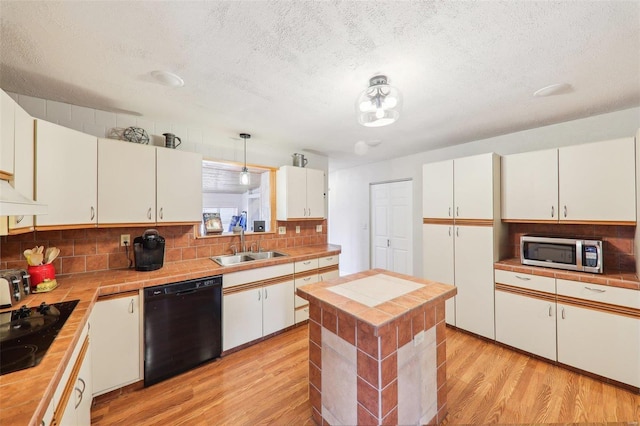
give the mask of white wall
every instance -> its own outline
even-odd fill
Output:
[[[400,179],[413,179],[414,204],[413,213],[414,247],[414,260],[413,275],[422,276],[422,164],[490,152],[495,152],[501,155],[586,143],[623,137],[634,136],[640,127],[640,107],[620,111],[538,128],[468,143],[371,164],[333,171],[329,163],[328,192],[329,205],[328,210],[328,242],[343,246],[340,264],[341,273],[345,274],[358,272],[369,268],[369,243],[370,239],[369,206],[369,184]]]

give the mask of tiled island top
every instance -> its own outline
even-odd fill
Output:
[[[445,300],[456,295],[456,287],[383,270],[376,269],[298,288],[297,295],[310,301],[309,334],[309,393],[314,421],[318,424],[424,424],[441,422],[446,414]]]

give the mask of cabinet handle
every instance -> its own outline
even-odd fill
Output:
[[[327,257],[326,260],[328,261],[330,261],[334,258],[332,257]]]
[[[305,265],[309,265],[310,263],[310,261],[307,261],[302,263]]]
[[[451,217],[451,207],[449,207],[448,210],[448,216]]]
[[[459,237],[459,227],[456,227],[456,237]]]
[[[552,315],[552,305],[549,305],[548,316],[551,317]]]
[[[18,224],[24,219],[24,215],[19,215],[21,216],[17,216],[16,219],[16,223]]]
[[[267,288],[264,289],[265,293],[265,301],[268,297],[268,295]]]
[[[565,204],[564,209],[564,216],[566,219],[567,215],[567,207]]]
[[[593,292],[602,293],[606,292],[606,290],[602,289],[596,289],[585,286],[585,290],[586,289]]]
[[[554,206],[552,206],[551,209],[551,217],[553,218],[555,213],[554,208]]]
[[[390,247],[390,241],[388,238],[387,243],[387,247]]]
[[[532,279],[528,277],[523,277],[516,275],[516,279],[517,278],[521,280],[528,281]]]
[[[449,227],[448,231],[448,235],[450,238],[452,234],[452,230],[451,227]]]
[[[563,307],[561,311],[561,315],[562,319],[565,319],[565,308]]]
[[[147,215],[148,219],[151,220],[151,213],[152,211],[151,206],[148,210]]]
[[[456,207],[456,216],[459,216],[459,207]]]
[[[308,216],[311,217],[311,209],[309,206],[308,211]]]
[[[160,211],[160,219],[163,219],[163,209],[161,206]]]
[[[261,298],[261,291],[259,291],[258,294],[258,299],[260,302]]]
[[[78,378],[78,381],[82,382],[83,387],[81,391],[78,387],[75,387],[75,390],[79,392],[80,398],[79,400],[75,405],[76,410],[81,403],[83,398],[84,391],[86,390],[86,384],[82,378]]]
[[[93,220],[95,216],[95,209],[92,205],[91,208],[91,215],[90,219]]]
[[[303,281],[308,281],[312,278],[310,277],[305,277],[307,278],[303,278]]]
[[[134,313],[134,299],[131,299],[129,309],[129,313]]]

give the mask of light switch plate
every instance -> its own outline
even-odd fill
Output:
[[[321,233],[322,231],[322,225],[316,225],[316,231],[317,233]]]
[[[279,235],[283,235],[286,234],[286,227],[284,226],[280,226],[279,228],[278,226],[278,231]]]
[[[296,226],[296,229],[295,231],[298,235],[300,232],[300,226]]]

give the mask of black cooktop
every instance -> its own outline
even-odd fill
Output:
[[[44,303],[37,307],[29,308],[23,305],[20,309],[0,314],[0,375],[6,374],[35,366],[39,364],[50,346],[79,301],[75,300],[67,302],[56,303],[48,305]]]

